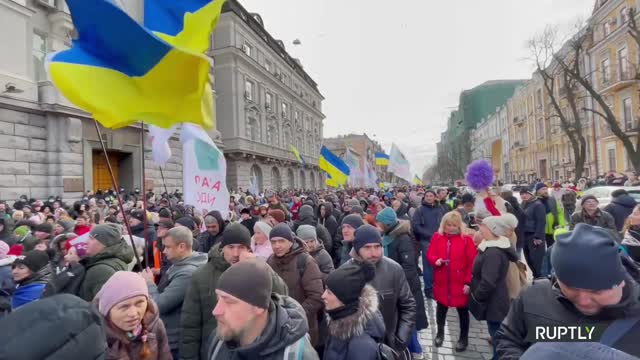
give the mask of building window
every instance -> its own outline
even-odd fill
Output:
[[[35,79],[39,81],[46,80],[46,76],[45,59],[48,51],[48,47],[46,35],[34,31],[33,36],[32,55],[34,66],[34,71]]]
[[[629,79],[629,69],[628,54],[628,50],[626,46],[618,51],[619,65],[619,71],[620,81],[623,81]]]
[[[537,121],[538,139],[544,139],[544,120],[543,118],[539,118]]]
[[[246,125],[246,136],[253,141],[259,141],[260,135],[260,133],[259,124],[257,120],[253,118],[249,118]]]
[[[269,72],[271,73],[272,69],[273,69],[273,65],[272,65],[271,61],[267,60],[265,60],[265,69]]]
[[[282,102],[281,107],[281,114],[283,118],[289,117],[288,116],[288,104],[284,102]]]
[[[277,125],[273,124],[270,124],[267,130],[267,142],[271,145],[275,146],[279,146],[279,134],[278,130]]]
[[[242,50],[247,56],[252,57],[253,49],[253,47],[246,42],[242,45]]]
[[[603,29],[604,35],[605,37],[609,35],[611,32],[611,24],[609,20],[606,20],[605,24],[603,25]]]
[[[253,91],[254,86],[252,81],[246,80],[245,83],[245,89],[244,96],[246,100],[253,101],[254,98]]]
[[[265,97],[265,108],[270,111],[272,110],[272,94],[268,92],[266,92]]]
[[[540,89],[539,88],[536,92],[536,106],[538,110],[542,109],[542,90]]]
[[[605,59],[601,62],[602,80],[603,85],[608,85],[610,80],[610,61],[607,57],[607,59]]]
[[[620,11],[620,15],[621,23],[622,24],[626,23],[629,19],[628,14],[628,8],[626,7],[622,7]]]
[[[607,150],[607,154],[609,169],[611,171],[616,171],[617,166],[616,159],[616,153],[615,144],[613,148],[608,148]]]
[[[291,130],[290,126],[286,125],[284,129],[284,142],[283,146],[288,148],[292,143],[291,140]]]
[[[627,131],[629,131],[635,128],[636,126],[635,122],[633,118],[632,109],[632,99],[630,98],[626,98],[622,100],[623,116],[625,127]]]

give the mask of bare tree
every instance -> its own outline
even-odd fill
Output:
[[[572,78],[565,68],[570,68],[577,73],[581,73],[580,58],[581,54],[570,49],[562,48],[558,51],[556,48],[558,43],[558,32],[556,28],[548,27],[542,33],[529,41],[529,46],[536,69],[536,73],[542,78],[543,84],[553,109],[550,119],[559,119],[560,127],[569,140],[574,156],[575,173],[574,180],[575,184],[582,176],[586,159],[586,151],[587,143],[583,133],[581,118],[579,114],[578,82]],[[561,101],[564,97],[569,106],[569,112],[562,111]],[[560,85],[556,90],[556,79]],[[562,66],[557,62],[562,61]]]
[[[572,80],[585,89],[599,109],[583,107],[583,109],[597,115],[597,118],[603,119],[611,131],[622,143],[627,153],[629,159],[635,171],[640,173],[640,136],[628,134],[632,129],[622,128],[610,105],[606,101],[605,95],[597,90],[593,78],[590,74],[583,74],[579,68],[567,63],[558,55],[554,55],[554,59]],[[583,56],[586,50],[591,44],[593,38],[594,28],[599,24],[590,24],[572,38],[568,43],[573,52],[576,57]],[[632,8],[628,14],[629,19],[628,24],[621,24],[621,26],[628,26],[628,32],[637,44],[640,45],[640,33],[637,26],[635,18],[636,12]],[[635,77],[637,79],[637,68]]]

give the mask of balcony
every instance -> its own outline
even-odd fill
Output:
[[[604,93],[616,92],[628,87],[632,85],[636,82],[636,73],[634,69],[627,69],[619,72],[613,76],[602,80],[602,88],[601,92]]]
[[[224,153],[241,152],[251,153],[255,155],[271,157],[273,158],[295,162],[297,161],[292,152],[288,149],[284,149],[271,145],[247,139],[235,137],[237,138],[224,139]],[[308,165],[314,165],[318,163],[318,158],[301,152],[305,160]]]

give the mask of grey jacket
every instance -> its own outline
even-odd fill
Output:
[[[213,360],[242,359],[278,360],[287,359],[316,360],[320,359],[312,346],[308,334],[308,328],[305,311],[300,304],[290,297],[273,294],[269,307],[268,322],[261,335],[249,346],[241,346],[228,343],[219,338],[214,331],[212,335],[213,339],[209,348],[207,359]]]
[[[157,305],[160,313],[160,317],[164,323],[169,341],[170,348],[175,349],[179,348],[181,328],[180,322],[183,302],[191,282],[191,278],[194,271],[199,267],[207,263],[208,258],[206,254],[195,252],[190,257],[177,262],[171,266],[162,278],[157,286],[152,283],[147,283],[150,295]]]
[[[590,225],[612,230],[613,232],[617,232],[615,221],[612,215],[607,212],[600,209],[597,209],[593,217],[589,217],[584,210],[574,213],[571,217],[570,225],[570,229],[573,230],[578,223],[586,223]]]

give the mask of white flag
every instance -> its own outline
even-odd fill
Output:
[[[396,145],[392,143],[388,168],[388,171],[394,174],[398,177],[403,179],[411,183],[413,178],[409,162],[404,155]]]
[[[165,166],[167,162],[172,155],[171,149],[169,145],[168,141],[173,135],[176,131],[177,125],[169,129],[165,129],[154,125],[149,125],[149,138],[151,142],[152,151],[152,155],[154,162],[160,166]]]
[[[182,127],[181,140],[183,147],[183,188],[185,204],[193,206],[204,214],[214,210],[219,211],[224,219],[229,218],[229,207],[230,195],[226,183],[226,161],[223,154],[217,147],[208,134],[200,126],[185,123]]]

